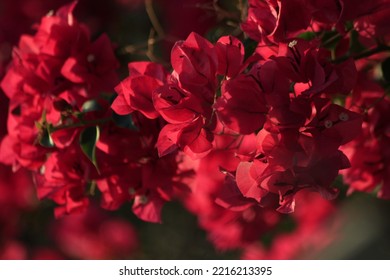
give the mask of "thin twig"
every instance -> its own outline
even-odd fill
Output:
[[[352,56],[348,55],[342,56],[331,61],[334,63],[340,63],[345,61],[350,58],[353,58],[355,61],[361,59],[369,57],[375,54],[380,53],[386,51],[390,51],[390,46],[384,45],[378,45],[377,47],[364,51],[358,54]]]
[[[59,130],[73,128],[77,128],[87,126],[97,125],[106,123],[113,120],[111,119],[113,118],[109,117],[107,118],[97,119],[93,120],[77,122],[77,123],[66,124],[55,126],[50,129],[50,132],[54,132]]]
[[[153,7],[153,0],[145,0],[145,8],[148,16],[150,20],[153,27],[157,33],[160,38],[164,37],[165,35],[165,33],[160,23]]]

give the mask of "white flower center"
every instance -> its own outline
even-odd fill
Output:
[[[293,48],[296,44],[297,46],[297,40],[294,40],[292,41],[287,45],[291,48]]]

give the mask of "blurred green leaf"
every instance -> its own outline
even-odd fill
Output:
[[[99,170],[96,158],[96,144],[99,138],[100,132],[100,130],[98,126],[93,126],[85,128],[82,132],[81,132],[79,140],[80,146],[82,150],[84,153],[93,164],[99,173]]]
[[[365,50],[366,48],[360,43],[359,38],[359,34],[356,30],[352,30],[350,36],[350,53],[353,54],[359,53]]]
[[[51,136],[51,133],[52,125],[47,123],[46,116],[46,110],[43,110],[40,122],[36,122],[35,125],[38,129],[40,132],[39,136],[38,141],[40,145],[47,148],[51,148],[55,146],[54,142]]]
[[[330,31],[325,31],[321,39],[322,43],[322,47],[326,48],[330,50],[334,50],[336,48],[342,37],[337,31],[334,30]]]
[[[138,131],[138,129],[136,125],[134,123],[131,114],[125,115],[120,115],[113,112],[112,118],[115,124],[120,127],[125,128],[132,130]]]
[[[256,49],[258,44],[258,42],[249,38],[248,38],[244,40],[243,43],[245,51],[245,59],[246,59],[252,55]]]
[[[102,109],[102,108],[98,102],[98,101],[93,99],[85,102],[82,107],[82,112],[89,112],[98,111]]]
[[[390,82],[390,58],[386,58],[381,64],[382,75],[385,82],[389,84]]]
[[[306,32],[304,32],[298,35],[297,37],[308,41],[312,40],[316,38],[316,34],[314,32],[308,31]]]
[[[39,144],[44,147],[51,148],[55,146],[54,142],[50,134],[50,128],[47,127],[42,129],[41,134],[39,138]]]

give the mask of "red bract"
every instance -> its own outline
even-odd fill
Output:
[[[163,156],[170,153],[178,148],[182,149],[186,154],[195,159],[200,158],[206,155],[211,151],[212,147],[211,140],[212,142],[212,134],[203,128],[204,122],[202,118],[198,117],[190,122],[176,125],[174,124],[168,124],[161,130],[157,144],[157,147],[159,151],[159,155]]]
[[[89,33],[88,29],[85,25],[79,24],[72,14],[77,2],[75,1],[58,9],[55,15],[51,13],[44,17],[42,19],[37,32],[33,40],[38,44],[38,50],[43,54],[60,58],[65,59],[68,57],[78,53],[88,45],[89,41]]]
[[[376,0],[368,2],[364,1],[340,0],[338,7],[339,11],[338,26],[341,31],[345,22],[354,20],[358,20],[363,17],[369,15],[376,15],[380,12],[387,9],[388,11],[390,8],[390,4],[385,0]]]
[[[218,74],[223,75],[229,78],[236,76],[241,70],[244,61],[244,57],[245,53],[244,46],[241,41],[236,38],[232,36],[224,36],[219,39],[215,45],[218,57]]]
[[[250,0],[249,3],[248,17],[241,27],[250,37],[258,41],[261,41],[267,44],[269,42],[284,42],[295,35],[299,31],[303,31],[309,26],[311,19],[311,9],[306,0],[265,0],[267,1]]]
[[[250,75],[245,75],[243,74],[229,80],[224,81],[221,89],[222,97],[218,99],[214,106],[217,112],[218,117],[225,126],[234,131],[243,134],[250,134],[262,128],[265,122],[268,109],[265,102],[265,95],[258,82]]]
[[[212,42],[193,32],[173,46],[170,59],[171,69],[154,62],[129,62],[129,75],[119,83],[116,72],[118,65],[110,40],[103,34],[92,42],[89,29],[73,17],[76,1],[44,17],[36,27],[35,35],[23,35],[12,53],[12,61],[1,84],[9,100],[7,125],[8,133],[1,141],[0,161],[13,166],[14,170],[26,167],[34,172],[38,197],[51,199],[57,204],[55,216],[84,212],[74,223],[67,219],[58,223],[53,233],[64,242],[59,255],[86,258],[128,257],[124,250],[134,250],[133,230],[119,221],[108,221],[106,216],[87,210],[97,202],[103,209],[114,211],[127,206],[141,221],[162,222],[161,212],[165,203],[177,199],[198,218],[199,226],[206,231],[208,239],[219,249],[241,249],[257,253],[260,258],[288,258],[298,256],[306,239],[313,250],[327,245],[329,240],[320,223],[333,211],[329,203],[318,199],[319,195],[328,200],[336,197],[339,191],[332,183],[341,171],[350,191],[372,191],[379,185],[378,197],[390,199],[389,100],[382,87],[371,81],[375,79],[388,86],[388,60],[380,64],[372,54],[387,49],[388,29],[379,26],[389,11],[386,0],[357,1],[355,9],[351,0],[250,0],[248,14],[242,28],[252,40],[236,30],[243,42],[229,34]],[[129,51],[155,58],[162,52],[152,53],[160,44],[171,43],[173,36],[157,24],[150,1],[145,4],[153,26],[147,45],[123,46],[118,53]],[[8,235],[3,239],[10,243],[0,255],[50,257],[55,251],[28,250],[16,239]],[[239,23],[241,14],[225,10],[215,0],[213,7],[222,22],[209,37],[220,33],[225,34],[224,23]],[[11,207],[18,203],[12,192],[5,192],[4,204]],[[280,229],[285,222],[292,222],[294,227],[288,234]],[[0,207],[0,223],[6,216],[6,207]],[[269,240],[267,250],[259,245],[259,240]],[[208,9],[212,7],[204,3],[196,8]],[[17,213],[10,216],[17,222],[19,217]],[[4,230],[14,232],[13,224]],[[361,59],[368,56],[371,62]]]
[[[9,110],[8,127],[9,136],[2,146],[7,145],[13,154],[11,159],[3,159],[4,162],[11,163],[16,167],[20,165],[36,170],[43,162],[43,155],[47,150],[37,144],[43,140],[48,142],[44,145],[51,147],[57,143],[57,148],[64,148],[71,145],[77,134],[77,130],[62,131],[54,133],[52,139],[48,139],[48,131],[50,126],[70,125],[78,121],[72,111],[80,112],[85,102],[90,99],[95,98],[103,91],[109,91],[117,82],[117,76],[115,72],[118,64],[114,56],[112,47],[107,36],[103,35],[93,43],[90,42],[89,33],[87,27],[77,22],[72,13],[77,2],[74,2],[59,9],[57,13],[45,16],[37,27],[37,33],[32,36],[26,35],[22,36],[18,47],[13,50],[13,60],[8,71],[1,84],[4,91],[10,99],[11,110]]]
[[[155,147],[158,130],[158,122],[148,119],[137,113],[133,113],[134,120],[139,130],[137,131],[126,128],[119,128],[112,124],[109,125],[102,131],[101,136],[97,144],[97,159],[100,172],[99,177],[96,182],[98,188],[102,194],[101,207],[110,210],[116,210],[125,203],[130,201],[134,201],[132,208],[135,215],[143,220],[151,222],[161,222],[161,214],[162,206],[168,201],[176,197],[182,192],[187,189],[183,182],[187,176],[191,176],[191,170],[184,168],[179,170],[179,166],[183,161],[183,156],[173,153],[162,158],[159,158]]]
[[[337,135],[334,140],[314,135],[311,136],[290,130],[283,130],[277,133],[269,133],[262,130],[259,134],[259,142],[261,152],[253,161],[247,162],[241,162],[238,166],[236,173],[236,181],[239,189],[244,197],[256,200],[261,206],[275,208],[279,211],[285,213],[293,212],[295,203],[294,198],[295,194],[304,189],[311,189],[320,193],[326,198],[330,199],[335,197],[337,191],[331,187],[331,184],[338,174],[339,170],[349,167],[349,162],[343,153],[338,150],[338,146],[342,144],[342,136]],[[356,136],[359,130],[355,130],[355,134],[351,133],[351,137]],[[351,125],[355,126],[353,119]],[[359,118],[358,118],[357,125],[359,125]]]
[[[207,108],[202,101],[197,95],[186,92],[177,85],[168,83],[166,86],[161,87],[154,92],[153,99],[154,105],[156,109],[165,120],[169,123],[161,130],[157,144],[157,148],[161,157],[179,148],[193,158],[198,158],[204,156],[212,149],[212,144],[213,136],[207,126],[211,125],[211,108]]]
[[[322,93],[335,94],[335,93],[344,94],[348,94],[352,89],[356,81],[356,67],[351,59],[339,65],[333,65],[329,62],[327,52],[323,49],[318,48],[315,43],[311,43],[301,40],[294,40],[287,44],[280,44],[279,53],[278,57],[274,58],[285,75],[291,79],[295,83],[295,90],[296,94],[314,95]]]
[[[187,123],[191,122],[204,112],[201,100],[194,95],[184,91],[178,86],[174,84],[168,84],[159,88],[154,92],[153,97],[153,103],[155,108],[162,117],[168,122],[172,124],[178,124]]]
[[[16,99],[11,99],[10,104],[7,127],[9,133],[4,138],[1,143],[1,147],[0,160],[5,164],[12,165],[14,169],[18,169],[21,166],[26,167],[32,170],[37,170],[45,160],[45,153],[48,151],[40,145],[36,145],[39,135],[39,129],[35,126],[35,121],[40,119],[41,117],[44,104],[41,103],[41,98],[36,96],[31,98],[27,98],[21,97],[20,100]]]
[[[230,209],[245,209],[255,204],[287,213],[294,211],[296,193],[304,189],[309,189],[319,192],[326,198],[334,198],[338,192],[330,186],[341,169],[349,167],[348,159],[339,149],[340,145],[347,143],[357,136],[360,130],[361,120],[360,115],[336,105],[329,104],[329,100],[319,97],[325,94],[348,93],[356,81],[354,64],[350,61],[340,65],[332,65],[327,58],[328,53],[318,48],[315,43],[311,44],[300,40],[281,45],[278,56],[274,55],[267,59],[255,56],[244,63],[244,54],[241,42],[230,36],[222,37],[214,47],[199,35],[191,34],[186,41],[177,43],[172,52],[172,63],[174,70],[171,78],[164,85],[148,91],[148,96],[152,90],[153,109],[168,123],[160,131],[156,146],[160,156],[165,156],[179,149],[194,159],[202,158],[214,150],[222,148],[234,151],[243,161],[231,170],[225,181],[224,190],[219,194],[218,203]],[[259,133],[255,145],[246,145],[251,148],[242,153],[239,142],[242,134],[249,135]],[[217,74],[223,76],[220,97],[215,84]],[[134,92],[134,98],[140,98],[143,94]],[[204,85],[202,90],[195,89],[198,84]],[[295,92],[290,92],[291,84],[295,85]],[[298,90],[302,85],[308,88]],[[248,65],[252,65],[249,70],[245,69]],[[214,120],[214,112],[218,118]]]
[[[265,44],[285,42],[297,35],[308,28],[310,24],[316,23],[325,24],[328,30],[333,26],[337,28],[340,32],[344,32],[346,22],[356,20],[361,23],[367,20],[367,16],[378,15],[384,11],[389,9],[390,7],[386,0],[366,1],[336,0],[327,1],[323,0],[289,0],[263,0],[259,1],[251,0],[249,2],[248,16],[246,20],[241,26],[242,30],[248,34],[253,39]],[[378,35],[382,34],[379,31]]]
[[[135,110],[140,112],[147,117],[153,119],[160,116],[168,123],[162,128],[156,145],[160,156],[166,155],[180,149],[193,158],[204,157],[212,148],[213,136],[211,130],[214,121],[211,106],[213,102],[216,88],[216,79],[218,63],[217,53],[213,45],[205,39],[195,33],[191,33],[185,41],[177,42],[172,51],[171,61],[174,71],[170,77],[160,65],[143,62],[135,64],[130,64],[130,76],[121,83],[116,89],[119,94],[111,106],[119,114],[129,114]]]
[[[104,34],[86,48],[83,49],[69,57],[64,63],[61,70],[61,74],[70,81],[76,84],[85,84],[90,94],[102,91],[111,91],[118,81],[115,71],[119,65],[112,50],[113,48],[110,39]]]
[[[264,62],[256,64],[251,68],[247,74],[242,74],[222,82],[222,86],[221,90],[222,96],[216,102],[214,106],[220,121],[228,128],[235,132],[243,134],[250,134],[259,131],[263,126],[267,119],[267,115],[271,115],[270,109],[287,105],[289,102],[289,85],[288,80],[278,68],[277,64],[273,61],[268,60]]]
[[[367,47],[370,47],[371,45],[375,46],[377,38],[379,38],[384,42],[389,42],[390,31],[389,27],[386,23],[388,18],[390,14],[390,5],[387,5],[387,7],[379,9],[376,13],[367,15],[360,18],[356,21],[354,26],[359,33],[359,35],[365,39],[365,41],[362,40]]]
[[[311,133],[314,137],[319,137],[325,139],[324,141],[328,142],[331,147],[333,141],[337,146],[345,144],[349,142],[358,136],[361,130],[362,122],[362,116],[359,114],[346,109],[340,106],[333,104],[331,104],[321,109],[317,114],[312,120],[311,122],[306,125],[309,128],[306,131]]]
[[[128,114],[134,111],[138,111],[142,113],[146,116],[151,119],[157,118],[159,116],[154,107],[152,101],[152,96],[154,91],[165,83],[168,77],[167,71],[160,65],[149,62],[135,62],[133,63],[129,63],[129,68],[130,76],[120,83],[115,89],[119,95],[113,102],[112,107],[115,112],[122,115]]]
[[[89,204],[89,201],[86,195],[88,182],[90,177],[93,177],[94,168],[90,162],[84,158],[84,156],[81,150],[75,147],[70,147],[68,148],[51,154],[41,169],[41,174],[36,174],[37,190],[38,196],[40,199],[49,198],[53,200],[59,205],[55,210],[56,217],[75,212],[83,212]]]
[[[180,41],[176,43],[171,52],[171,63],[174,71],[171,75],[178,81],[178,85],[183,89],[195,95],[202,100],[211,104],[214,98],[215,92],[217,86],[216,81],[216,76],[218,68],[218,57],[214,46],[208,41],[196,33],[191,33],[185,41]]]
[[[235,170],[239,159],[233,157],[233,150],[227,150],[213,151],[205,157],[201,159],[196,169],[196,175],[190,185],[192,192],[185,196],[185,206],[192,212],[197,215],[200,226],[207,231],[209,240],[219,249],[224,250],[241,248],[256,241],[262,234],[273,228],[279,219],[277,213],[256,207],[253,202],[246,202],[240,199],[241,204],[236,208],[237,204],[229,209],[225,209],[215,204],[216,198],[219,205],[229,205],[232,201],[239,202],[233,197],[228,197],[224,189],[224,185],[233,183],[225,180],[225,174],[220,170]]]
[[[349,186],[349,192],[358,191],[370,192],[375,190],[379,186],[378,197],[385,199],[390,199],[390,186],[389,175],[390,154],[389,150],[390,138],[389,128],[390,116],[390,101],[388,97],[384,95],[383,89],[376,83],[367,79],[368,78],[365,74],[361,73],[361,78],[354,92],[353,98],[348,99],[348,103],[356,110],[364,113],[364,117],[362,133],[355,139],[344,147],[343,150],[349,157],[351,161],[351,168],[343,172],[343,179]]]

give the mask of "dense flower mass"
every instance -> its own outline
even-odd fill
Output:
[[[390,111],[390,101],[383,89],[368,78],[366,73],[361,73],[359,82],[357,85],[357,89],[354,93],[348,100],[350,106],[359,112],[364,112],[365,117],[360,135],[343,148],[351,160],[351,168],[343,171],[344,180],[349,186],[349,192],[358,191],[370,192],[378,188],[378,197],[385,199],[390,199],[389,163],[390,157],[389,151]]]
[[[91,42],[88,27],[80,23],[73,16],[74,3],[61,8],[54,14],[44,16],[34,36],[24,35],[13,52],[13,60],[1,84],[4,91],[10,100],[8,119],[8,133],[1,143],[1,162],[12,165],[15,170],[25,167],[33,171],[36,179],[38,198],[49,198],[59,204],[54,213],[58,216],[85,210],[89,203],[88,192],[92,193],[95,186],[104,194],[101,202],[103,208],[114,210],[127,201],[134,199],[133,212],[144,220],[158,222],[163,201],[170,200],[178,183],[174,183],[177,170],[175,156],[159,159],[154,150],[156,123],[147,121],[141,116],[133,116],[133,123],[139,127],[139,131],[134,131],[135,127],[128,129],[113,124],[112,113],[109,109],[109,100],[112,90],[118,82],[116,70],[118,65],[111,42],[105,34]],[[138,93],[151,91],[154,83],[161,85],[157,78],[166,79],[162,68],[134,63],[131,67],[139,72],[140,77],[126,81],[131,86],[138,86]],[[156,169],[161,174],[158,185],[150,176]],[[145,105],[140,101],[131,105],[141,108]],[[118,150],[120,146],[129,153]],[[103,118],[106,123],[98,126]],[[157,75],[156,80],[152,80],[153,75]],[[142,111],[150,118],[147,111]],[[151,77],[142,78],[144,74]]]
[[[258,135],[253,137],[250,150],[240,157],[238,165],[229,170],[238,189],[245,198],[252,199],[262,206],[273,207],[284,214],[294,211],[294,196],[300,190],[309,188],[320,193],[326,198],[336,197],[337,191],[330,186],[340,170],[350,167],[348,159],[339,149],[340,145],[348,143],[359,134],[362,116],[332,102],[330,98],[336,93],[347,94],[356,80],[356,68],[350,61],[334,66],[319,54],[325,50],[296,39],[288,44],[281,44],[279,53],[267,59],[258,58],[251,63],[244,62],[243,43],[231,36],[223,37],[214,45],[193,32],[185,41],[177,43],[172,52],[171,59],[173,70],[170,75],[156,65],[144,61],[142,70],[134,69],[134,64],[129,64],[130,76],[117,87],[118,96],[111,107],[120,115],[138,111],[148,118],[159,118],[166,123],[160,131],[157,143],[160,158],[179,149],[193,159],[203,158],[213,150],[228,149],[232,151],[230,161],[235,161],[240,143],[226,147],[219,143],[221,137],[231,138],[232,143],[247,135]],[[291,93],[291,84],[295,85]]]
[[[241,18],[203,0],[197,7],[207,10],[212,6],[220,18],[236,26],[234,33],[217,30],[209,36],[190,31],[180,40],[164,33],[150,7],[146,7],[153,26],[145,54],[150,60],[118,60],[128,48],[117,47],[105,33],[91,34],[91,28],[74,17],[75,1],[47,14],[35,25],[33,34],[21,36],[7,68],[1,65],[1,87],[9,101],[2,101],[1,108],[8,107],[7,130],[0,144],[0,162],[11,167],[21,177],[12,179],[34,184],[38,198],[55,202],[54,215],[59,219],[53,227],[59,252],[43,250],[40,256],[87,258],[121,258],[137,249],[135,229],[121,219],[112,219],[98,208],[114,211],[129,203],[135,216],[145,221],[161,223],[164,203],[176,200],[198,218],[199,227],[206,231],[208,240],[219,250],[243,249],[242,258],[294,258],[306,249],[319,250],[332,241],[332,230],[325,231],[322,222],[335,213],[335,206],[329,201],[336,198],[341,190],[333,182],[341,174],[350,194],[355,191],[376,192],[379,198],[390,199],[390,101],[388,91],[390,83],[389,29],[385,22],[390,13],[389,1],[249,0],[247,9],[240,6]],[[13,191],[5,190],[15,216],[38,203],[16,199]],[[153,52],[154,43],[173,44],[167,64],[160,61]],[[0,251],[0,256],[23,256],[17,244]],[[4,240],[9,237],[4,207],[0,204],[0,223],[5,225]],[[127,64],[128,74],[120,81],[120,64]],[[30,189],[17,189],[21,196],[31,195]],[[285,223],[293,224],[292,232],[283,232]],[[136,9],[141,5],[137,2],[130,9]],[[0,189],[5,189],[0,175]],[[101,240],[109,245],[98,245]]]

